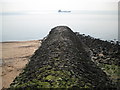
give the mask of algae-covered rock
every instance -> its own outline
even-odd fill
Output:
[[[89,54],[86,50],[86,46],[84,44],[72,30],[66,26],[57,26],[51,30],[48,36],[43,40],[42,44],[39,48],[39,49],[35,51],[34,55],[31,57],[30,61],[26,66],[23,72],[17,77],[15,79],[12,84],[11,83],[10,89],[17,88],[17,89],[24,88],[22,89],[41,88],[97,88],[112,87],[109,79],[105,73],[98,67],[96,65],[91,59]]]
[[[91,57],[92,61],[106,73],[112,81],[112,83],[114,83],[116,88],[118,88],[118,90],[119,90],[120,86],[120,42],[115,40],[116,41],[107,41],[106,39],[106,41],[99,39],[94,38],[88,35],[87,37],[85,34],[81,34],[77,32],[76,33],[76,34],[83,43],[84,41],[84,44],[88,47],[89,47],[91,53]]]

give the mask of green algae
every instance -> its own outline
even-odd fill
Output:
[[[107,75],[114,76],[119,76],[120,78],[120,66],[119,66],[112,64],[113,65],[105,64],[99,64],[99,68],[100,66],[101,68],[104,72],[106,72]]]
[[[39,74],[37,74],[37,78],[32,80],[25,83],[19,83],[22,77],[19,77],[16,79],[17,81],[18,82],[10,87],[17,88],[31,87],[40,88],[71,88],[75,86],[81,88],[91,88],[91,86],[86,84],[84,83],[86,82],[80,81],[79,82],[79,78],[74,76],[74,77],[72,76],[73,72],[72,70],[72,72],[64,70],[56,70],[55,68],[51,68],[51,66],[45,66],[43,67],[37,70],[39,70],[43,72]]]
[[[49,88],[50,86],[49,82],[42,82],[38,80],[37,80],[33,79],[35,80],[29,81],[26,83],[21,84],[16,86],[12,86],[12,88],[25,88],[29,87],[36,88]]]
[[[107,64],[98,64],[98,65],[109,77],[114,83],[119,83],[120,81],[119,82],[120,76],[120,66],[112,64],[111,65]]]

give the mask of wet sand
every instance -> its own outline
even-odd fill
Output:
[[[28,62],[29,58],[33,55],[36,49],[38,49],[38,48],[40,45],[40,41],[38,40],[35,40],[31,41],[22,41],[6,42],[0,43],[0,47],[2,47],[2,49],[0,49],[0,54],[2,57],[2,59],[3,63],[1,67],[0,65],[0,89],[4,87],[4,88],[8,88],[9,86],[15,78],[15,77],[19,75],[20,71],[21,73],[23,69]]]

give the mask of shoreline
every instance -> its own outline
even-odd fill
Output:
[[[20,40],[16,41],[18,40],[13,41],[15,40],[8,41],[4,41],[0,42],[1,43],[20,43],[24,42],[22,43],[27,42],[25,43],[29,42],[40,41],[43,39],[39,39],[41,40],[24,40],[18,41]]]

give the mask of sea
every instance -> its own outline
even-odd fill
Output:
[[[0,33],[1,31],[0,38],[1,36],[0,40],[1,42],[10,41],[23,41],[32,40],[36,40],[44,38],[48,34],[51,29],[57,26],[67,26],[71,28],[74,32],[78,32],[81,34],[90,35],[90,36],[104,40],[118,40],[118,12],[117,10],[111,11],[92,11],[72,10],[68,12],[58,12],[58,10],[48,10],[44,11],[33,11],[15,12],[5,12],[0,14]]]

